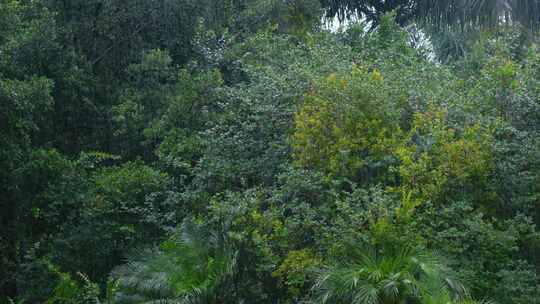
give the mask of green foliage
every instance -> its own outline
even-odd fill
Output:
[[[486,298],[504,302],[520,303],[525,297],[534,303],[537,296],[537,287],[538,281],[534,272],[528,272],[524,269],[530,269],[530,265],[520,257],[520,244],[524,234],[532,233],[520,230],[533,228],[527,224],[528,220],[520,217],[504,222],[492,219],[480,213],[474,213],[472,203],[459,201],[436,211],[429,211],[417,218],[425,223],[418,227],[418,231],[431,239],[432,247],[439,248],[450,256],[449,266],[456,271],[457,276],[469,287],[471,294],[478,298]],[[516,281],[512,284],[507,284],[505,280],[511,277]],[[435,218],[438,220],[429,222],[429,218]]]
[[[324,303],[382,303],[387,304],[420,301],[442,294],[449,294],[451,299],[460,299],[465,293],[463,288],[457,283],[445,276],[444,269],[437,259],[409,245],[401,248],[387,248],[389,247],[353,249],[348,253],[349,258],[339,263],[322,269],[314,288],[317,295],[317,302]]]
[[[277,270],[272,273],[272,275],[279,278],[293,298],[298,298],[305,294],[305,290],[309,287],[308,283],[312,281],[313,272],[318,265],[322,262],[320,258],[316,257],[311,251],[307,249],[295,250],[288,253],[286,257],[280,265]]]
[[[208,232],[200,225],[185,221],[182,227],[170,240],[163,242],[158,249],[152,252],[143,252],[125,265],[120,266],[112,272],[112,278],[118,282],[117,293],[114,295],[118,303],[137,303],[151,301],[160,301],[180,303],[220,303],[233,296],[234,292],[231,288],[230,282],[236,271],[236,254],[219,233]]]
[[[148,159],[153,159],[150,152],[154,151],[161,160],[171,168],[183,170],[185,175],[200,157],[201,143],[198,133],[208,121],[212,119],[217,106],[216,101],[217,90],[222,84],[221,73],[216,70],[200,73],[191,73],[184,69],[177,70],[173,67],[171,59],[167,52],[159,50],[153,50],[144,55],[141,63],[129,65],[128,70],[131,80],[129,86],[120,97],[120,103],[113,107],[114,115],[114,120],[117,126],[116,135],[119,152],[130,158],[142,154]]]
[[[292,117],[298,101],[321,74],[338,69],[348,69],[347,55],[351,53],[348,47],[333,44],[334,38],[322,32],[313,43],[301,41],[292,36],[276,35],[269,32],[262,32],[233,47],[225,55],[226,60],[231,60],[231,67],[225,81],[234,81],[234,85],[223,88],[223,94],[219,100],[219,117],[211,122],[201,134],[205,148],[204,155],[195,169],[196,174],[195,183],[210,193],[247,188],[261,184],[270,185],[290,158],[290,148],[288,141]]]
[[[119,264],[132,248],[148,242],[155,243],[162,240],[166,231],[176,222],[176,215],[173,203],[166,198],[171,194],[165,190],[170,181],[167,175],[145,165],[140,162],[131,162],[115,167],[103,168],[96,171],[89,179],[92,183],[88,187],[88,196],[79,209],[79,214],[62,226],[72,225],[70,229],[62,229],[57,238],[55,246],[62,249],[55,253],[56,259],[63,265],[72,272],[83,271],[93,279],[103,278],[113,267]]]
[[[319,90],[315,89],[304,98],[304,104],[295,117],[295,132],[292,139],[292,145],[296,162],[301,166],[314,168],[325,171],[334,176],[347,176],[363,182],[369,182],[378,176],[378,171],[388,165],[392,147],[399,138],[400,129],[397,124],[399,116],[385,91],[383,77],[377,69],[370,73],[354,66],[349,75],[342,77],[332,74],[328,77]]]
[[[539,6],[529,1],[429,1],[209,0],[111,1],[0,0],[0,302],[16,303],[414,303],[437,304],[475,303],[473,299],[488,299],[498,303],[538,303],[540,256],[540,207],[540,58],[534,28]],[[343,16],[360,12],[360,21],[338,31],[324,29],[322,14]],[[504,16],[503,26],[495,26],[492,21]],[[465,289],[449,277],[454,277],[469,288]]]
[[[37,247],[32,248],[26,257],[21,262],[21,264],[13,275],[17,281],[18,293],[18,298],[22,303],[43,302],[53,293],[57,285],[61,281],[61,276],[50,261],[46,258],[40,258],[36,256],[40,249]]]
[[[449,198],[452,189],[461,189],[464,193],[466,188],[471,186],[471,190],[466,192],[481,200],[489,200],[489,194],[480,192],[475,194],[485,187],[486,180],[490,173],[491,153],[487,150],[491,143],[492,137],[489,130],[482,130],[479,125],[465,126],[461,132],[448,127],[445,121],[446,113],[438,111],[416,115],[405,145],[396,148],[396,154],[400,161],[398,169],[402,185],[396,189],[414,205],[418,205],[427,200],[438,201],[442,197]]]
[[[79,272],[78,274],[78,280],[73,279],[68,273],[59,273],[60,277],[60,280],[53,292],[51,297],[47,300],[46,304],[67,304],[76,303],[95,304],[100,303],[99,298],[99,288],[97,284],[91,282],[87,276]]]

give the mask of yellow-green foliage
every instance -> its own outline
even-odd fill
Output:
[[[59,276],[59,281],[52,293],[50,298],[46,300],[46,304],[65,304],[88,303],[98,303],[99,292],[99,288],[97,284],[90,281],[87,275],[77,272],[78,280],[74,279],[70,274],[61,272],[53,266],[51,266],[53,271]]]
[[[518,68],[515,63],[508,59],[496,58],[487,64],[484,72],[492,75],[499,84],[501,89],[515,89],[519,84],[518,80],[516,79],[518,71]]]
[[[289,252],[286,257],[277,269],[272,274],[272,276],[278,278],[281,283],[285,285],[288,291],[292,296],[297,297],[302,294],[302,290],[309,282],[310,269],[319,266],[322,262],[321,258],[317,257],[310,249],[303,249],[301,250],[294,250]]]
[[[385,89],[383,77],[378,70],[371,72],[355,66],[349,74],[343,75],[331,74],[324,80],[311,92],[305,96],[304,102],[295,116],[295,131],[292,137],[292,144],[296,164],[303,167],[312,167],[326,172],[332,176],[340,176],[370,178],[369,165],[381,161],[390,154],[401,133],[398,124],[398,116]]]
[[[305,96],[305,101],[295,116],[295,131],[292,137],[292,143],[296,165],[313,168],[324,171],[332,177],[347,177],[361,182],[368,181],[374,177],[395,173],[399,182],[388,189],[401,195],[402,207],[399,211],[402,216],[409,214],[422,202],[446,197],[449,193],[467,190],[478,198],[486,194],[481,183],[486,180],[492,166],[491,157],[492,135],[489,127],[483,127],[479,124],[471,124],[458,128],[453,128],[448,120],[446,111],[439,109],[431,109],[423,113],[414,114],[412,125],[408,132],[403,132],[398,123],[400,115],[399,108],[385,82],[382,74],[377,69],[371,72],[354,66],[351,73],[346,75],[331,74],[311,92]],[[384,163],[388,158],[398,161],[394,171],[388,170],[390,166]]]
[[[462,131],[458,131],[448,126],[445,111],[439,110],[425,113],[419,113],[415,115],[413,125],[403,145],[397,147],[395,152],[400,161],[398,168],[401,183],[399,187],[393,188],[402,194],[402,201],[405,209],[413,209],[416,205],[428,200],[436,200],[449,191],[462,189],[481,184],[490,172],[491,165],[491,154],[489,149],[492,139],[491,131],[476,124],[465,126]],[[483,189],[471,189],[474,191]]]

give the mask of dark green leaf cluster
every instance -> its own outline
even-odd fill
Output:
[[[537,43],[538,2],[530,1],[430,1],[206,0],[104,1],[0,0],[0,303],[352,303],[405,304],[540,303],[540,140],[540,57]],[[325,29],[325,16],[356,14],[362,17],[340,29]]]

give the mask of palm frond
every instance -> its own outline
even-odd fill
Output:
[[[136,255],[127,263],[113,270],[111,277],[118,282],[119,291],[116,295],[118,303],[183,303],[188,304],[205,303],[210,299],[219,297],[228,281],[236,272],[237,254],[211,232],[191,222],[186,221],[176,235],[166,242],[159,248],[144,251]]]
[[[501,24],[506,23],[514,24],[519,23],[526,27],[537,28],[540,24],[540,2],[536,0],[451,0],[447,1],[435,0],[418,0],[416,17],[425,21],[437,27],[443,27],[451,25],[455,25],[462,28],[491,27]]]
[[[396,11],[397,22],[402,25],[408,22],[422,22],[427,25],[435,27],[439,29],[452,26],[464,29],[483,27],[492,27],[502,23],[511,24],[519,23],[524,26],[533,29],[540,28],[540,1],[536,0],[399,0],[395,1],[373,0],[323,0],[323,4],[327,9],[327,15],[332,17],[337,16],[340,20],[357,15],[376,25],[381,16],[392,11]]]
[[[321,303],[349,302],[354,303],[400,303],[412,299],[425,299],[438,304],[437,299],[450,298],[454,300],[461,300],[466,293],[462,285],[447,277],[444,268],[437,257],[418,248],[406,246],[401,248],[375,248],[367,246],[359,247],[364,249],[362,254],[357,252],[353,256],[354,260],[344,263],[340,262],[324,267],[319,271],[317,280],[313,288],[316,302]]]

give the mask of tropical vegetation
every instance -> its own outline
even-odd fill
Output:
[[[332,0],[0,0],[0,303],[74,304],[79,303],[253,303],[402,304],[540,303],[540,54],[539,49],[540,1]]]

